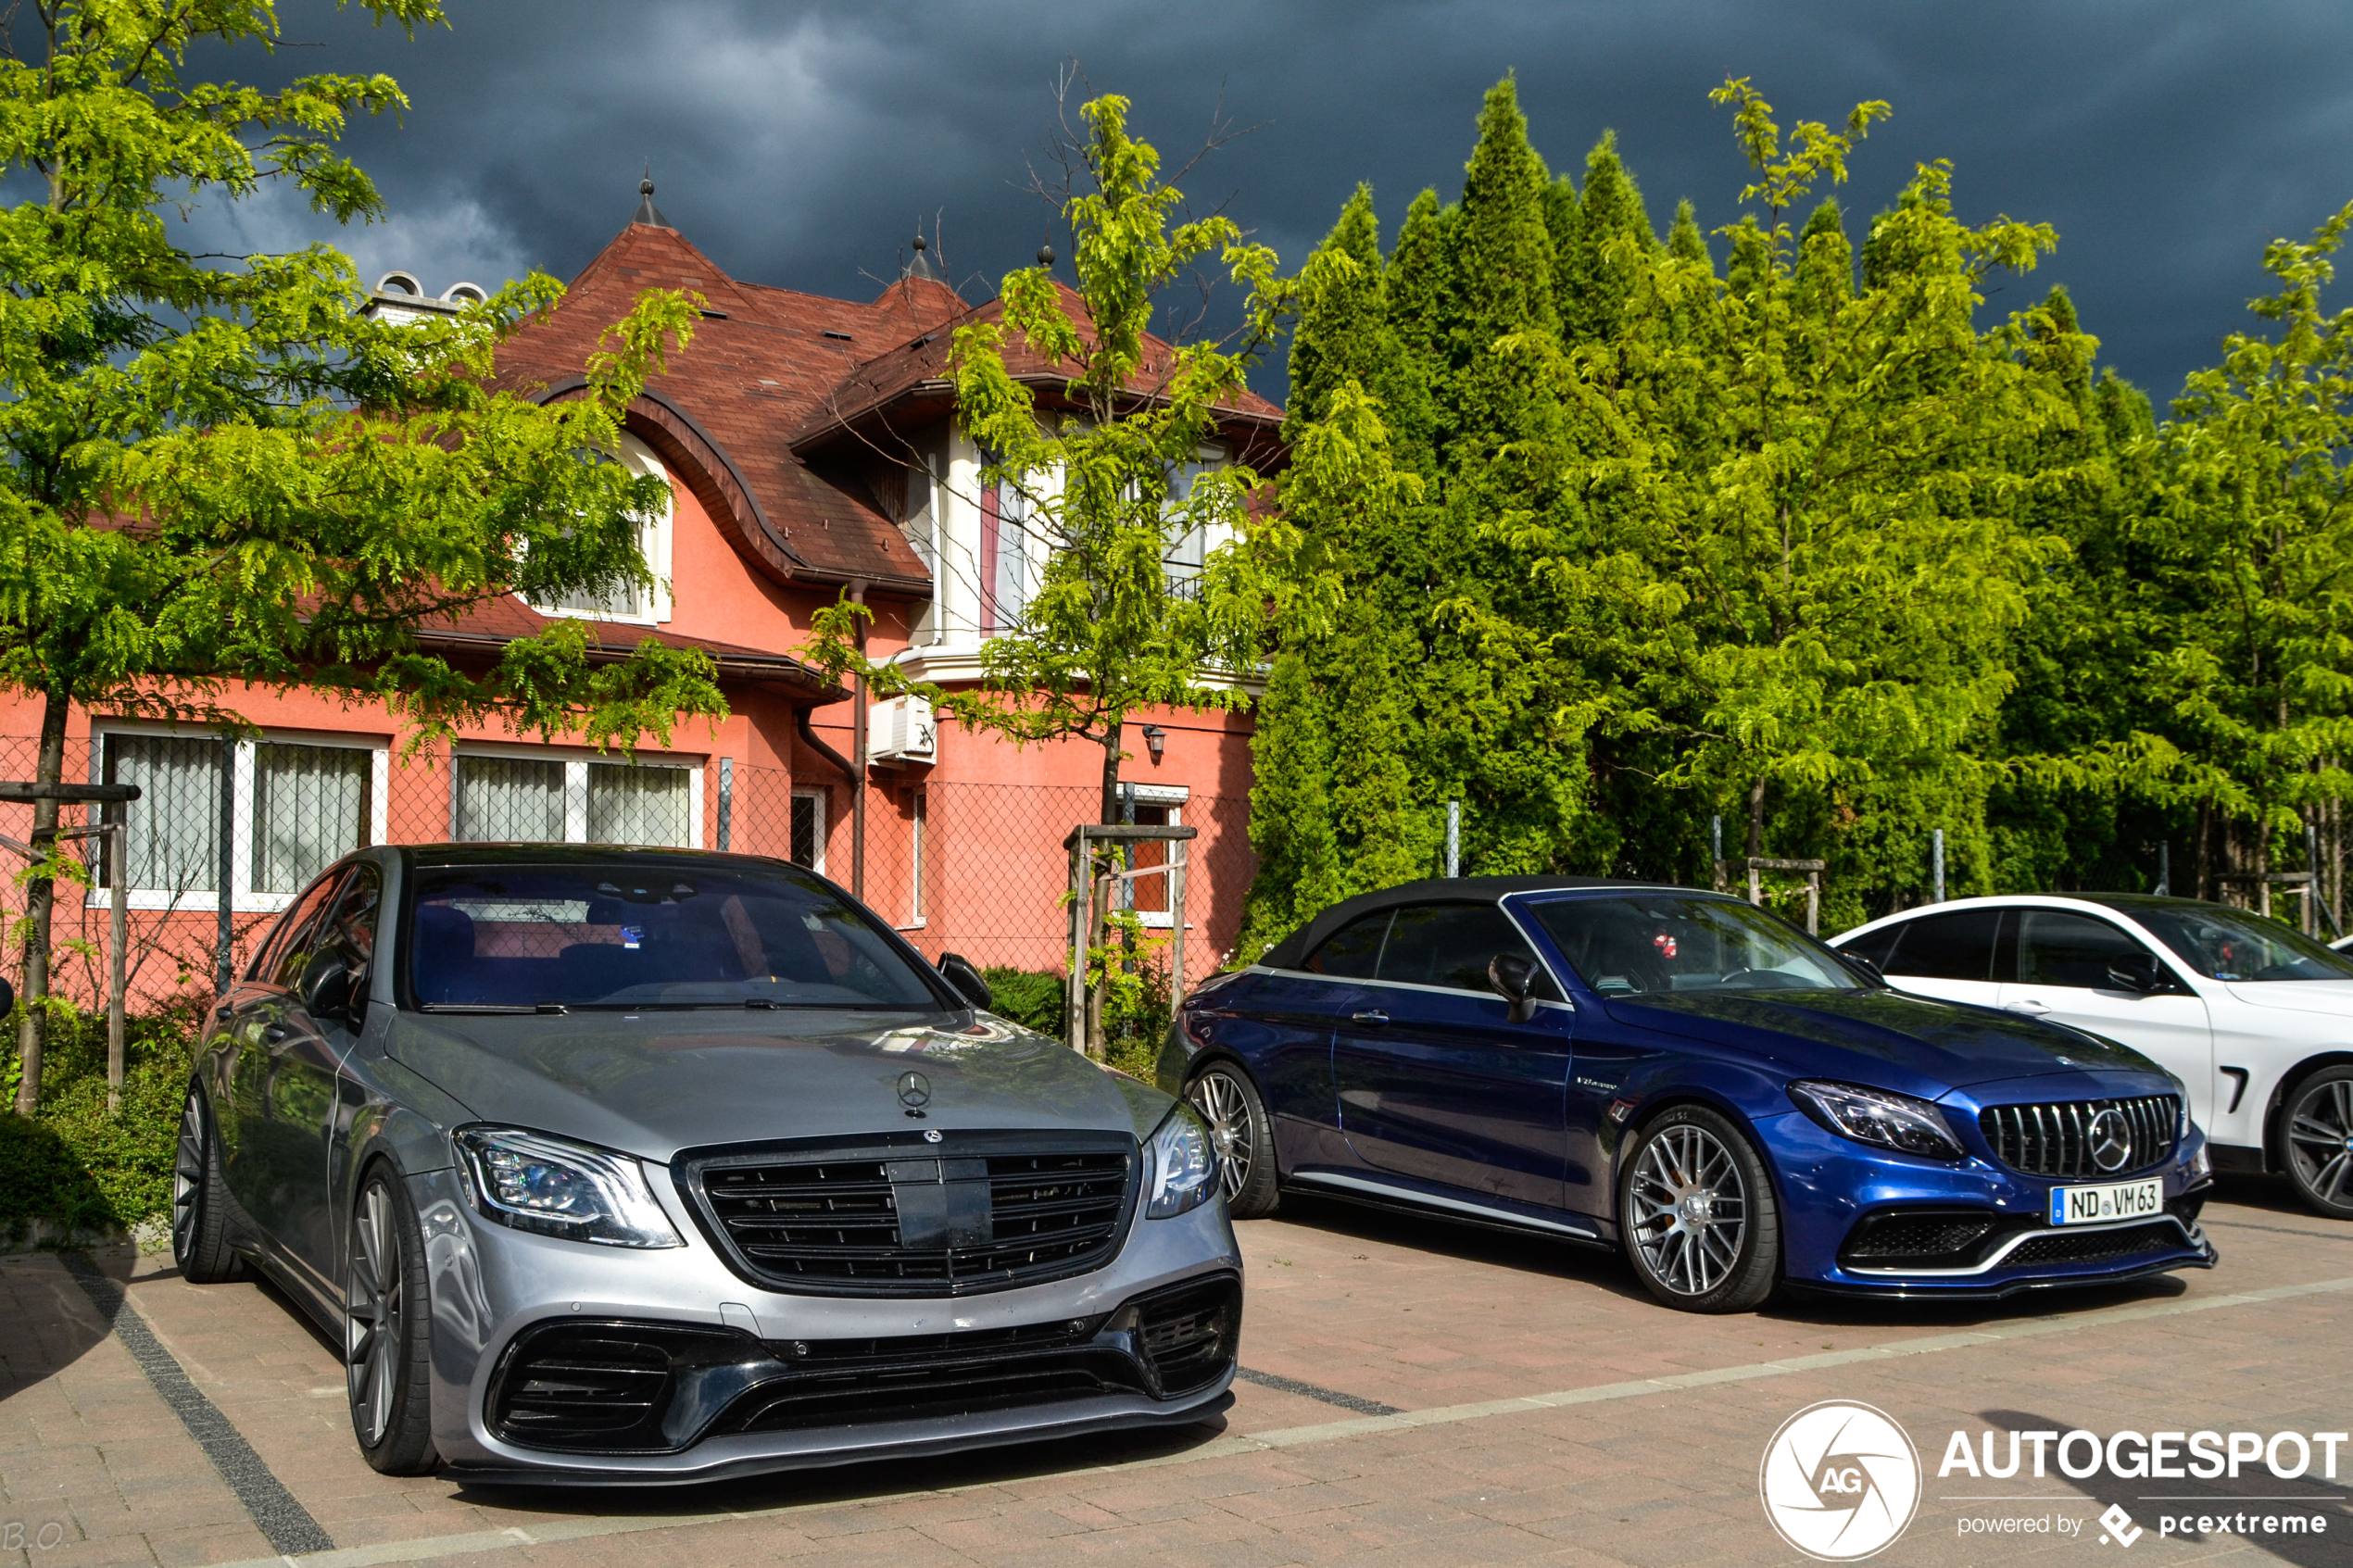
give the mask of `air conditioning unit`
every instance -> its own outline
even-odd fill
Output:
[[[873,763],[888,766],[933,763],[937,758],[937,723],[932,703],[913,696],[900,696],[879,701],[868,709],[868,759]]]

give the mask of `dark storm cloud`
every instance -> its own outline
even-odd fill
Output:
[[[627,220],[648,158],[668,218],[736,276],[816,291],[864,295],[894,269],[916,223],[942,213],[947,258],[973,298],[1034,251],[1052,215],[1018,188],[1052,126],[1055,69],[1076,56],[1093,87],[1133,97],[1138,128],[1176,159],[1197,146],[1213,112],[1262,126],[1188,179],[1189,193],[1228,208],[1295,266],[1359,179],[1373,182],[1389,234],[1421,185],[1457,192],[1481,91],[1516,70],[1537,144],[1556,169],[1577,169],[1602,129],[1614,127],[1660,226],[1687,194],[1709,227],[1730,220],[1744,171],[1707,90],[1730,71],[1752,76],[1788,122],[1839,117],[1857,98],[1887,98],[1896,110],[1856,158],[1842,201],[1866,213],[1888,202],[1919,158],[1950,157],[1962,215],[2048,220],[2061,232],[2057,256],[1995,301],[2007,307],[2064,281],[2111,362],[2162,397],[2245,321],[2266,240],[2303,233],[2353,194],[2353,7],[2322,4],[1829,5],[1825,4],[1221,5],[1000,3],[904,6],[560,0],[451,0],[451,27],[409,42],[345,13],[284,0],[287,37],[321,44],[241,64],[244,72],[382,69],[398,76],[415,103],[404,124],[360,127],[349,144],[388,194],[393,222],[342,237],[368,272],[409,266],[435,289],[463,274],[486,284],[532,265],[569,277]],[[265,204],[235,229],[255,243],[319,232],[307,213]]]

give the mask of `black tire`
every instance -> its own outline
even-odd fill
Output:
[[[379,1473],[401,1476],[429,1474],[440,1461],[432,1436],[430,1411],[430,1307],[422,1230],[404,1185],[388,1165],[379,1164],[364,1179],[356,1200],[350,1234],[346,1311],[346,1385],[356,1440],[368,1462]]]
[[[2300,1198],[2316,1211],[2333,1218],[2353,1220],[2353,1067],[2340,1065],[2320,1069],[2298,1082],[2284,1098],[2279,1126],[2279,1160]]]
[[[1780,1248],[1777,1198],[1761,1158],[1740,1124],[1705,1106],[1674,1106],[1642,1128],[1624,1153],[1618,1183],[1618,1210],[1626,1254],[1636,1274],[1657,1299],[1679,1310],[1706,1313],[1745,1312],[1764,1305],[1778,1285]]]
[[[192,1082],[187,1092],[175,1155],[170,1223],[173,1256],[183,1279],[195,1284],[226,1283],[245,1276],[243,1259],[229,1247],[227,1236],[228,1202],[208,1103],[200,1087]]]
[[[1271,1123],[1262,1098],[1246,1072],[1229,1061],[1218,1060],[1201,1071],[1186,1087],[1185,1098],[1208,1124],[1219,1161],[1219,1173],[1231,1217],[1239,1221],[1273,1216],[1279,1205],[1279,1184]]]

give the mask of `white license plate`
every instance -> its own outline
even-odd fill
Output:
[[[2113,1185],[2053,1188],[2050,1194],[2049,1223],[2056,1226],[2104,1223],[2154,1216],[2163,1211],[2162,1180],[2152,1179]]]

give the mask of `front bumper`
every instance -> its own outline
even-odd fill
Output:
[[[1800,1113],[1763,1119],[1755,1125],[1783,1189],[1784,1279],[1798,1289],[1889,1297],[1985,1299],[2041,1289],[2115,1284],[2185,1268],[2211,1268],[2217,1253],[2196,1222],[2210,1176],[2202,1157],[2204,1135],[2194,1127],[2165,1164],[2132,1179],[2160,1179],[2163,1214],[2110,1224],[2053,1227],[2047,1222],[2053,1188],[2088,1184],[2023,1175],[1978,1156],[1952,1166],[1880,1151],[1831,1134]],[[1959,1220],[1969,1239],[1950,1255],[1933,1259],[1856,1256],[1856,1239],[1892,1217]]]
[[[468,1203],[452,1171],[410,1178],[425,1237],[433,1311],[433,1411],[436,1447],[453,1473],[472,1479],[601,1484],[677,1483],[929,1454],[1210,1419],[1230,1405],[1241,1262],[1222,1200],[1169,1220],[1135,1220],[1113,1261],[1086,1275],[954,1299],[796,1296],[754,1287],[723,1263],[661,1180],[651,1184],[687,1245],[647,1251],[594,1247],[509,1229],[483,1220]],[[1190,1364],[1176,1377],[1159,1377],[1151,1336],[1167,1351],[1169,1312],[1149,1322],[1138,1308],[1230,1284],[1233,1313],[1212,1365]],[[517,1392],[535,1378],[545,1388],[576,1386],[592,1400],[657,1385],[654,1417],[584,1434],[576,1421],[553,1431],[518,1419]],[[533,1361],[533,1348],[585,1339],[640,1347],[577,1378],[556,1371],[561,1354]],[[641,1348],[669,1347],[665,1367]]]

